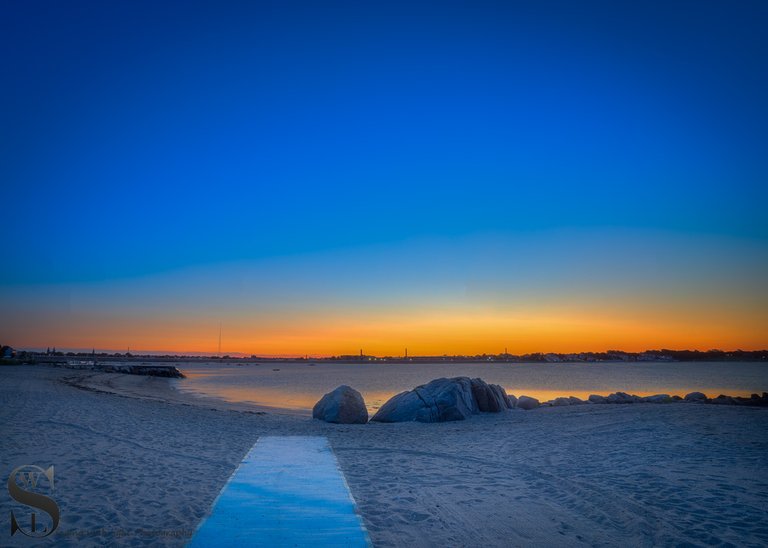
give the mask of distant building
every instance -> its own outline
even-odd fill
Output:
[[[376,359],[375,356],[371,356],[367,355],[361,353],[360,355],[339,355],[336,359],[344,361],[371,361]]]

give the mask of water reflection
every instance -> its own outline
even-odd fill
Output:
[[[703,392],[712,398],[720,394],[743,396],[768,390],[768,366],[752,362],[724,362],[557,364],[460,364],[456,363],[424,364],[342,364],[319,362],[313,367],[301,362],[242,366],[210,364],[193,364],[180,366],[188,378],[177,382],[178,389],[196,394],[216,397],[233,402],[246,402],[264,406],[308,412],[325,393],[342,384],[348,384],[362,393],[371,414],[394,395],[439,377],[463,376],[480,377],[489,382],[503,385],[509,394],[531,396],[543,401],[562,396],[575,396],[585,400],[591,393],[604,395],[619,391],[645,396],[661,393],[683,395],[694,390]]]

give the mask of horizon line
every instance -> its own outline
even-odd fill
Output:
[[[147,350],[124,351],[113,349],[103,349],[76,347],[39,347],[21,348],[11,347],[13,350],[45,354],[46,350],[59,352],[81,354],[101,354],[141,356],[209,357],[213,358],[250,359],[258,358],[299,359],[357,358],[394,359],[427,358],[474,358],[482,356],[496,357],[500,356],[517,357],[544,355],[567,356],[585,354],[599,354],[618,353],[630,355],[639,355],[647,353],[679,352],[706,353],[729,353],[746,352],[753,353],[768,352],[768,346],[762,348],[752,349],[744,349],[740,348],[726,350],[710,347],[705,349],[697,348],[678,349],[659,347],[636,351],[614,348],[602,350],[586,350],[567,352],[554,352],[540,351],[517,354],[507,351],[495,353],[443,354],[414,354],[409,351],[403,355],[379,355],[360,353],[319,354],[295,353],[259,354],[236,351],[230,352],[223,351],[217,352],[189,351]]]

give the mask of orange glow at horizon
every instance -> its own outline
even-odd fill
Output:
[[[768,244],[665,234],[621,234],[606,232],[530,236],[522,238],[482,236],[455,242],[425,242],[240,263],[211,265],[132,278],[63,284],[17,286],[0,289],[4,313],[0,320],[1,342],[19,348],[66,348],[216,354],[222,324],[222,353],[273,356],[325,356],[363,353],[380,356],[423,355],[464,355],[512,353],[669,349],[761,350],[768,347]]]
[[[365,313],[358,311],[243,317],[236,317],[223,323],[222,353],[273,356],[325,356],[363,353],[380,356],[401,356],[407,347],[410,355],[453,355],[498,354],[507,348],[510,353],[602,351],[612,349],[635,351],[664,348],[708,350],[712,348],[754,350],[765,348],[765,315],[731,315],[713,311],[660,312],[634,309],[626,312],[596,310],[580,312],[551,310],[508,312],[489,310]],[[218,346],[218,323],[209,319],[174,317],[131,318],[90,316],[65,326],[50,329],[53,336],[39,339],[19,334],[17,345],[21,347],[97,348],[124,351],[128,346],[134,351],[159,351],[215,354]]]

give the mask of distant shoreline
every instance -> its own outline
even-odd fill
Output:
[[[391,363],[485,363],[492,362],[515,363],[554,363],[633,362],[747,361],[768,362],[768,350],[757,350],[753,351],[735,350],[730,351],[714,350],[703,351],[693,350],[648,350],[641,352],[628,352],[617,350],[600,352],[558,353],[533,353],[520,355],[505,353],[500,354],[423,356],[377,356],[362,354],[319,357],[306,356],[284,357],[235,354],[212,355],[157,354],[149,353],[144,354],[97,352],[64,352],[55,350],[44,352],[16,350],[10,355],[0,358],[3,363],[54,363],[72,359],[97,359],[101,361],[112,361],[131,362],[151,359],[156,362],[208,362],[213,361],[221,363],[282,362],[321,362],[344,363],[370,362]]]

